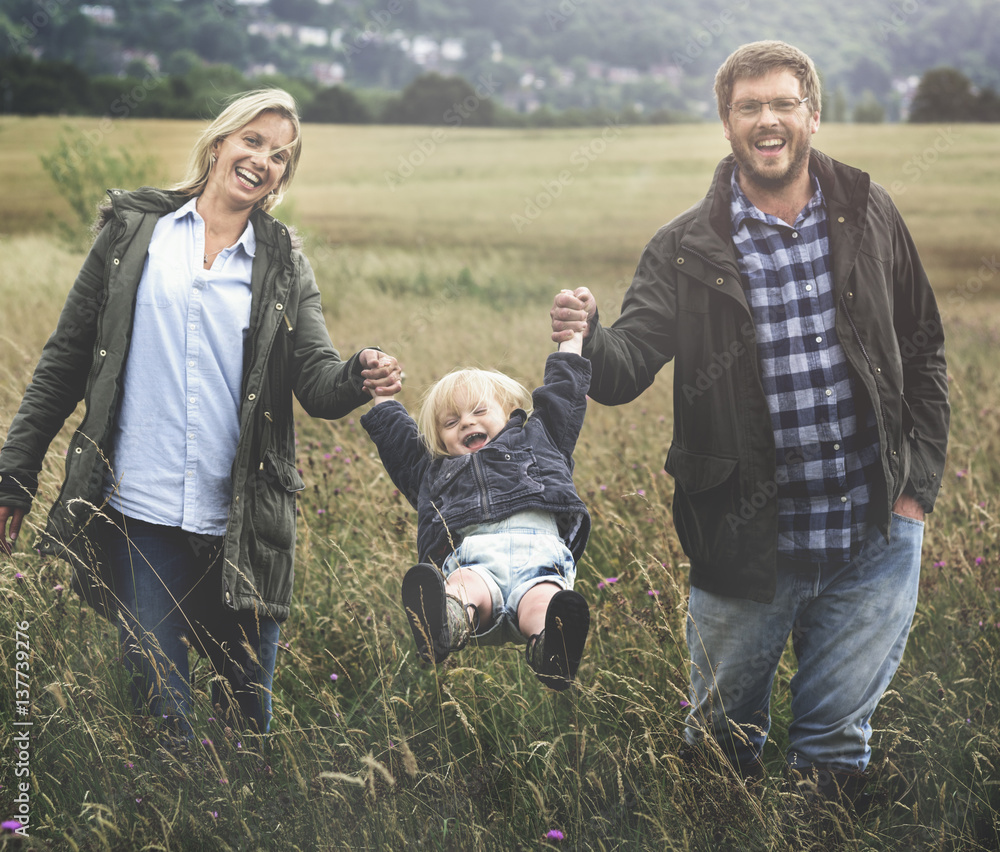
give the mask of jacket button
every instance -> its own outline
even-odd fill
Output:
[[[229,591],[226,591],[225,595],[225,599],[228,604],[231,600],[231,596]]]
[[[684,263],[684,259],[683,257],[679,257],[677,260],[677,263],[682,265]]]
[[[283,304],[279,302],[280,303],[276,303],[275,308],[275,309],[279,311],[283,310]]]
[[[119,265],[120,263],[120,262],[119,258],[114,258],[113,263],[115,265]]]
[[[724,285],[724,279],[720,277],[716,279],[716,284],[720,286]]]
[[[854,295],[852,291],[848,291],[846,294],[847,298],[852,299],[853,299]]]
[[[78,447],[75,449],[75,453],[77,454],[81,454],[82,452],[82,448]]]
[[[103,349],[99,353],[101,357],[105,357],[107,355],[107,351]]]
[[[845,222],[845,217],[841,216],[842,217],[838,217],[838,223],[842,223],[841,224]]]
[[[249,401],[252,401],[256,399],[256,394],[252,393],[250,393],[247,397]]]

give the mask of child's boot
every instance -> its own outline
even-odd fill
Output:
[[[416,644],[419,656],[426,661],[440,663],[453,651],[465,647],[474,631],[468,610],[458,598],[447,593],[444,576],[435,566],[421,563],[414,566],[405,575],[402,585],[402,601]]]
[[[559,691],[567,689],[574,679],[580,663],[589,629],[590,614],[588,605],[583,595],[571,590],[561,590],[552,597],[546,610],[545,627],[541,634],[535,634],[530,638],[526,652],[528,662],[541,682],[550,688]]]

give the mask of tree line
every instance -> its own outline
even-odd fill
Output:
[[[420,75],[399,93],[351,88],[342,85],[322,86],[312,81],[279,75],[248,79],[231,65],[197,65],[178,75],[157,75],[141,62],[133,63],[123,75],[87,75],[72,63],[37,59],[23,54],[0,59],[0,113],[23,115],[81,115],[146,118],[204,119],[215,114],[227,95],[270,84],[287,90],[297,99],[304,122],[363,124],[371,123],[466,126],[600,126],[612,120],[632,124],[695,121],[695,117],[664,109],[642,113],[628,107],[624,112],[603,108],[553,110],[547,106],[528,114],[512,111],[492,99],[496,86],[486,74],[471,82],[457,76],[444,76],[433,72]],[[1000,96],[991,88],[975,88],[969,78],[955,69],[944,67],[928,70],[921,79],[909,112],[910,122],[1000,122]],[[830,121],[838,112],[824,103],[824,113]],[[855,121],[880,120],[855,113]]]

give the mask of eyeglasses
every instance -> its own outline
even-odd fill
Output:
[[[802,104],[808,101],[808,97],[800,99],[787,97],[774,99],[767,102],[761,102],[753,100],[740,101],[729,105],[729,109],[740,119],[749,119],[756,118],[761,112],[764,106],[768,105],[774,115],[787,115],[792,113]]]

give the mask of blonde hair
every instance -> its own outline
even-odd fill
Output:
[[[441,413],[457,406],[456,400],[461,395],[467,404],[473,400],[476,405],[488,400],[494,401],[508,417],[514,410],[521,408],[530,414],[532,402],[530,393],[523,385],[499,371],[469,368],[454,370],[430,386],[423,396],[419,413],[416,420],[420,437],[433,456],[441,457],[449,455],[440,436],[438,424]]]
[[[808,104],[811,112],[821,112],[821,86],[818,74],[812,61],[804,52],[782,41],[766,40],[743,45],[731,54],[719,69],[715,77],[714,89],[719,115],[723,123],[728,123],[729,111],[733,87],[738,80],[760,78],[776,70],[789,69],[799,80],[802,96],[809,99]]]
[[[186,175],[172,189],[188,196],[200,195],[206,186],[213,164],[212,150],[215,144],[246,125],[265,112],[273,112],[288,120],[293,125],[293,141],[286,147],[290,154],[283,174],[273,191],[259,201],[256,206],[268,213],[280,203],[295,173],[301,154],[301,128],[296,104],[293,97],[283,90],[274,88],[255,91],[236,97],[201,134],[190,154]]]

